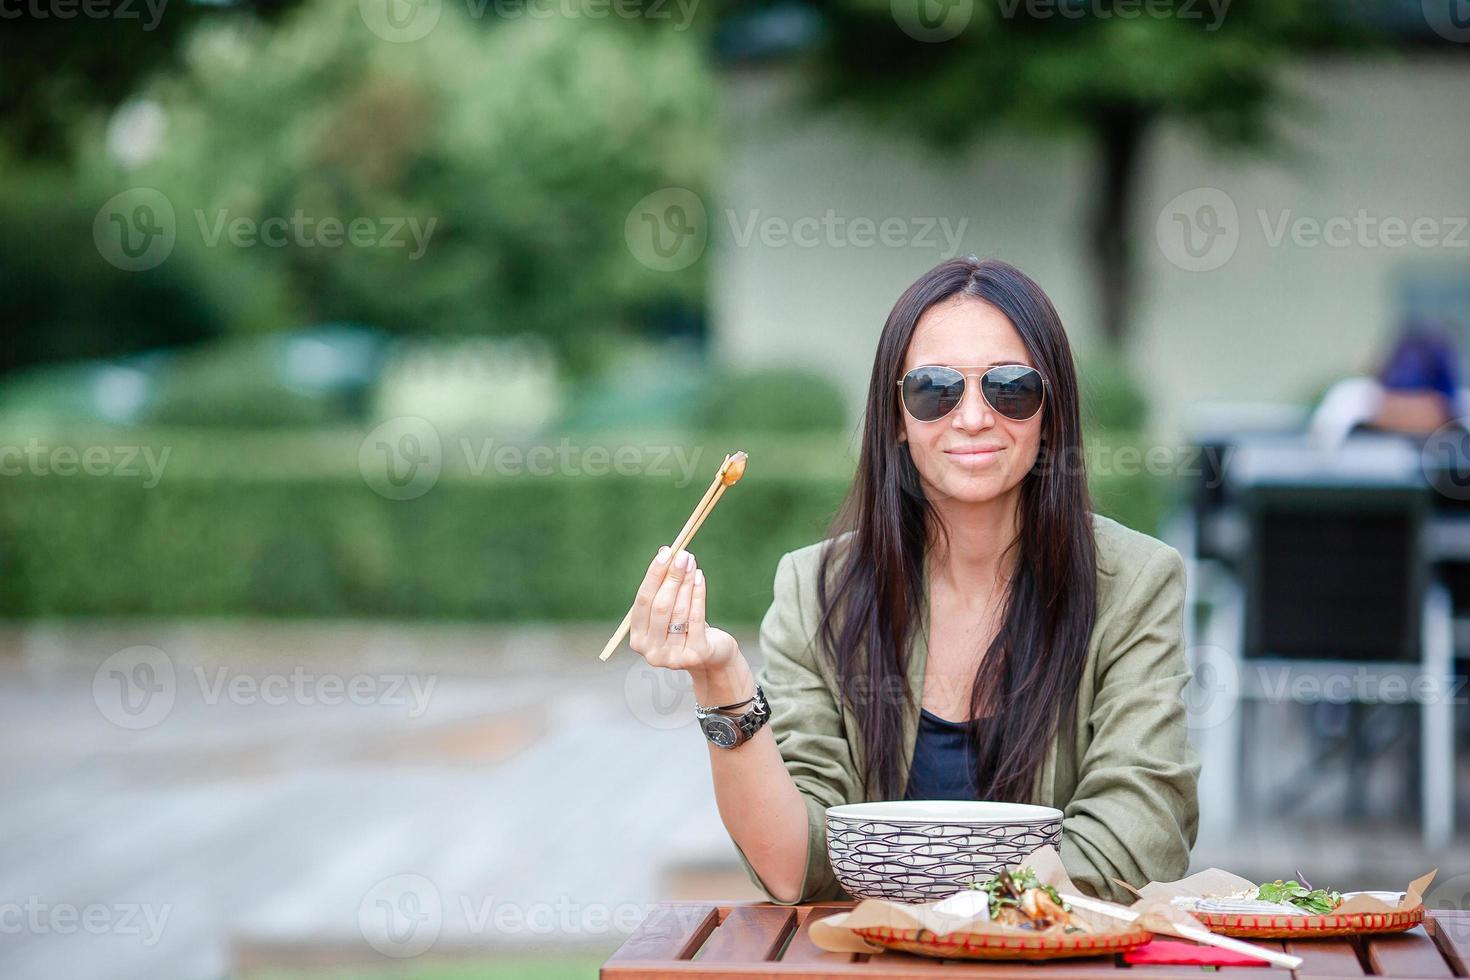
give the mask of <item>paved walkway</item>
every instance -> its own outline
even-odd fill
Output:
[[[611,949],[656,899],[690,891],[712,898],[751,897],[713,803],[704,744],[692,720],[689,697],[624,649],[607,664],[596,661],[606,627],[538,629],[344,624],[97,625],[0,631],[0,976],[21,980],[67,976],[218,978],[229,971],[234,949],[321,943],[352,957],[580,943]],[[1200,842],[1196,866],[1218,863],[1248,875],[1289,876],[1298,868],[1341,887],[1401,887],[1408,874],[1439,865],[1443,878],[1470,872],[1470,852],[1424,856],[1403,825],[1352,830],[1264,827],[1239,841]]]

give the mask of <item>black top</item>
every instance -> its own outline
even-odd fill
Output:
[[[905,793],[905,800],[936,800],[941,799],[976,800],[978,796],[975,780],[975,756],[970,744],[967,723],[947,720],[921,708],[912,764]]]

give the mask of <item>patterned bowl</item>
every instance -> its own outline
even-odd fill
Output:
[[[1042,845],[1060,846],[1063,812],[1049,807],[998,802],[937,800],[933,801],[889,801],[840,805],[826,808],[828,858],[842,887],[856,899],[881,898],[910,904],[938,900],[966,887],[971,881],[984,880],[1014,864]]]

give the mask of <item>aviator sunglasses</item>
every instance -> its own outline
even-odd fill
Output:
[[[994,366],[980,365],[965,366],[923,365],[913,368],[898,383],[905,410],[917,421],[932,422],[944,418],[959,405],[967,387],[967,376],[960,368],[978,370],[980,393],[994,411],[1012,421],[1027,421],[1041,410],[1047,383],[1037,370],[1026,365],[1003,364]]]

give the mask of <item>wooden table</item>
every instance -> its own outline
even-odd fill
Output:
[[[1431,910],[1424,926],[1407,933],[1351,940],[1277,941],[1260,943],[1304,958],[1296,972],[1272,967],[1127,966],[1119,956],[1047,961],[1038,963],[931,959],[898,952],[875,954],[825,952],[810,941],[810,922],[851,908],[853,903],[783,907],[768,903],[714,903],[674,902],[661,904],[602,966],[600,980],[665,980],[676,977],[728,980],[762,977],[789,980],[826,977],[861,977],[870,980],[947,977],[1107,980],[1200,980],[1212,974],[1231,974],[1231,980],[1302,980],[1324,978],[1446,978],[1470,976],[1470,912]]]

